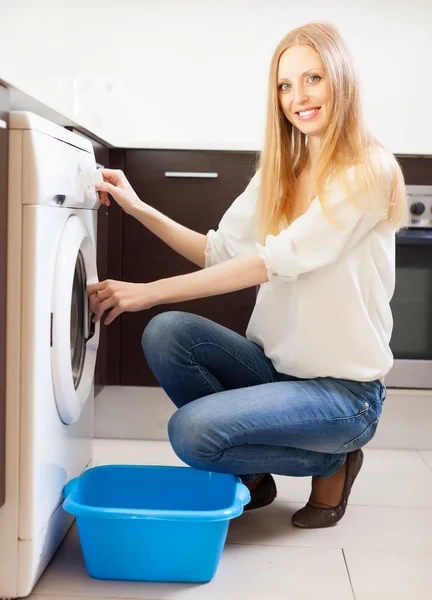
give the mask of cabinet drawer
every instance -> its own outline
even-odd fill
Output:
[[[243,152],[144,150],[125,150],[125,174],[140,198],[177,222],[199,233],[206,234],[209,229],[217,229],[220,219],[238,195],[242,193],[256,170],[256,153]],[[149,320],[155,315],[168,310],[178,310],[198,314],[244,335],[256,297],[255,287],[237,292],[180,303],[159,306],[146,311],[122,315],[121,320],[120,351],[120,385],[159,385],[145,361],[140,342],[142,333]],[[147,282],[188,273],[199,270],[197,266],[178,254],[134,219],[125,214],[123,218],[122,279],[126,281]],[[201,177],[202,173],[213,175]]]

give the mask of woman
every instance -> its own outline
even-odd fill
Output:
[[[142,310],[157,305],[225,293],[261,284],[245,338],[204,318],[188,313],[168,311],[153,318],[145,329],[142,340],[145,356],[159,383],[178,408],[169,423],[169,437],[174,450],[183,461],[194,468],[238,474],[251,491],[251,501],[246,510],[268,505],[276,498],[276,484],[271,474],[313,477],[309,502],[291,518],[294,526],[314,528],[332,525],[343,517],[351,489],[363,463],[362,447],[375,436],[385,394],[384,378],[394,360],[389,345],[392,328],[392,317],[389,304],[395,285],[395,232],[409,223],[402,173],[394,157],[366,130],[361,113],[358,84],[349,53],[337,30],[329,24],[311,23],[290,32],[276,48],[270,67],[266,136],[258,170],[243,194],[238,197],[223,217],[217,231],[210,230],[206,236],[188,230],[139,201],[122,172],[103,170],[104,182],[99,185],[102,202],[109,204],[108,191],[121,206],[178,252],[204,269],[195,273],[144,284],[105,281],[88,287],[97,320],[109,308],[108,324],[122,312]]]

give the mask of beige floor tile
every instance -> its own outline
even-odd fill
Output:
[[[407,507],[432,508],[432,472],[428,470],[419,452],[406,450],[385,450],[365,449],[364,465],[352,489],[350,502],[355,505]]]
[[[432,451],[427,451],[423,450],[419,452],[421,456],[425,462],[429,467],[431,470],[432,472]]]
[[[94,433],[96,438],[106,438],[152,440],[168,440],[167,427],[170,419],[176,408],[164,391],[160,387],[124,386],[105,386],[95,400],[94,425]]]
[[[284,600],[288,598],[308,600],[354,600],[342,552],[336,549],[302,548],[231,545],[225,547],[218,571],[213,581],[207,584],[174,584],[107,581],[93,579],[87,574],[77,536],[69,534],[34,591],[37,600],[61,600],[82,599],[101,600],[107,598],[162,600],[224,600],[234,598],[238,600],[260,600],[267,598],[274,600]],[[310,576],[312,564],[315,576]]]
[[[290,522],[292,514],[302,506],[302,504],[276,502],[270,506],[259,510],[246,513],[232,522],[228,536],[228,542],[255,545],[274,545],[333,548],[367,549],[397,551],[432,552],[432,509],[416,509],[392,507],[374,507],[350,505],[343,519],[337,524],[329,528],[305,530],[293,527]]]
[[[95,439],[93,445],[93,455],[94,463],[99,465],[106,464],[140,464],[163,465],[185,465],[175,454],[169,442],[163,441],[123,440],[111,439]]]
[[[406,600],[410,598],[414,600],[429,600],[432,596],[432,554],[397,552],[379,552],[367,550],[345,550],[345,556],[355,595],[356,600]]]

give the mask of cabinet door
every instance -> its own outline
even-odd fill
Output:
[[[8,188],[8,134],[9,112],[9,94],[7,88],[0,85],[0,506],[4,505],[5,497],[5,458],[6,432],[5,428],[6,408],[6,268],[7,246],[7,202],[8,198],[7,194]]]
[[[244,190],[255,170],[256,153],[215,151],[151,150],[125,150],[125,173],[140,198],[174,220],[195,231],[206,234],[210,228],[216,229],[221,217],[240,193]],[[256,287],[237,292],[179,303],[158,306],[146,311],[121,315],[119,383],[123,385],[159,385],[147,364],[141,348],[142,332],[152,317],[159,313],[171,310],[178,310],[201,315],[244,335],[255,301]],[[122,277],[124,281],[147,282],[188,273],[199,270],[197,266],[178,254],[134,219],[125,214],[123,218]],[[217,177],[200,178],[191,176],[166,177],[166,172],[187,173],[203,172],[217,173]]]

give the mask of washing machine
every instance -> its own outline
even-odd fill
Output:
[[[92,322],[85,285],[97,281],[96,254],[96,220],[99,203],[94,184],[98,174],[93,149],[89,141],[30,112],[10,112],[7,295],[6,426],[6,502],[0,509],[0,597],[21,597],[29,594],[72,523],[71,517],[62,510],[63,488],[70,479],[79,475],[92,464],[94,373],[100,326]]]

